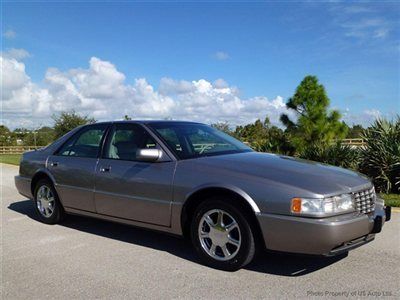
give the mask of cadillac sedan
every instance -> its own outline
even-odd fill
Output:
[[[342,253],[372,241],[375,235],[390,218],[390,207],[385,207],[384,202],[376,196],[372,183],[363,175],[344,169],[280,155],[254,152],[251,148],[229,136],[207,125],[191,122],[161,121],[123,121],[99,123],[83,126],[75,129],[45,148],[23,154],[19,175],[15,177],[16,187],[21,194],[32,199],[40,219],[45,223],[54,224],[60,222],[66,214],[79,214],[190,237],[194,247],[203,262],[210,266],[226,270],[236,270],[249,263],[253,258],[257,249],[267,249],[287,252],[330,256]]]

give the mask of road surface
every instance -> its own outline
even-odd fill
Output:
[[[1,247],[2,299],[47,299],[140,298],[157,299],[180,298],[238,299],[259,298],[325,298],[359,298],[383,296],[387,299],[399,297],[400,273],[400,213],[393,213],[392,221],[386,224],[382,233],[371,243],[350,252],[348,256],[331,259],[270,254],[266,254],[242,270],[232,273],[211,269],[200,264],[188,242],[171,236],[132,227],[76,216],[69,216],[62,225],[46,225],[37,221],[32,202],[17,193],[13,180],[18,171],[17,167],[0,164],[2,170],[1,177]]]

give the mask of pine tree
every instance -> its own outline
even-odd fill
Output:
[[[289,99],[286,105],[288,109],[293,110],[298,119],[292,121],[288,115],[282,114],[280,119],[283,124],[287,127],[287,131],[291,134],[293,143],[297,150],[301,151],[310,145],[322,147],[327,146],[336,139],[343,139],[347,133],[347,127],[344,122],[340,121],[341,116],[339,112],[335,110],[329,111],[328,109],[330,102],[323,85],[319,83],[316,76],[306,76],[297,88],[293,97]]]

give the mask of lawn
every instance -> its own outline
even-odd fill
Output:
[[[0,157],[0,163],[5,163],[15,165],[19,165],[20,160],[21,156],[21,154],[1,154]]]
[[[385,201],[385,205],[395,207],[400,207],[400,194],[380,194],[380,195]]]

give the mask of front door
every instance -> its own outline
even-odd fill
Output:
[[[130,123],[120,123],[114,125],[107,139],[103,155],[98,164],[96,170],[95,195],[96,211],[101,214],[148,223],[166,226],[170,226],[170,220],[172,196],[172,183],[176,162],[171,160],[159,162],[141,162],[136,159],[137,149],[154,148],[161,148],[142,125]]]
[[[102,139],[109,124],[95,124],[83,128],[73,136],[53,155],[49,157],[47,165],[49,170],[55,179],[55,187],[63,205],[68,208],[73,208],[93,212],[95,212],[94,197],[94,188],[95,172]]]

